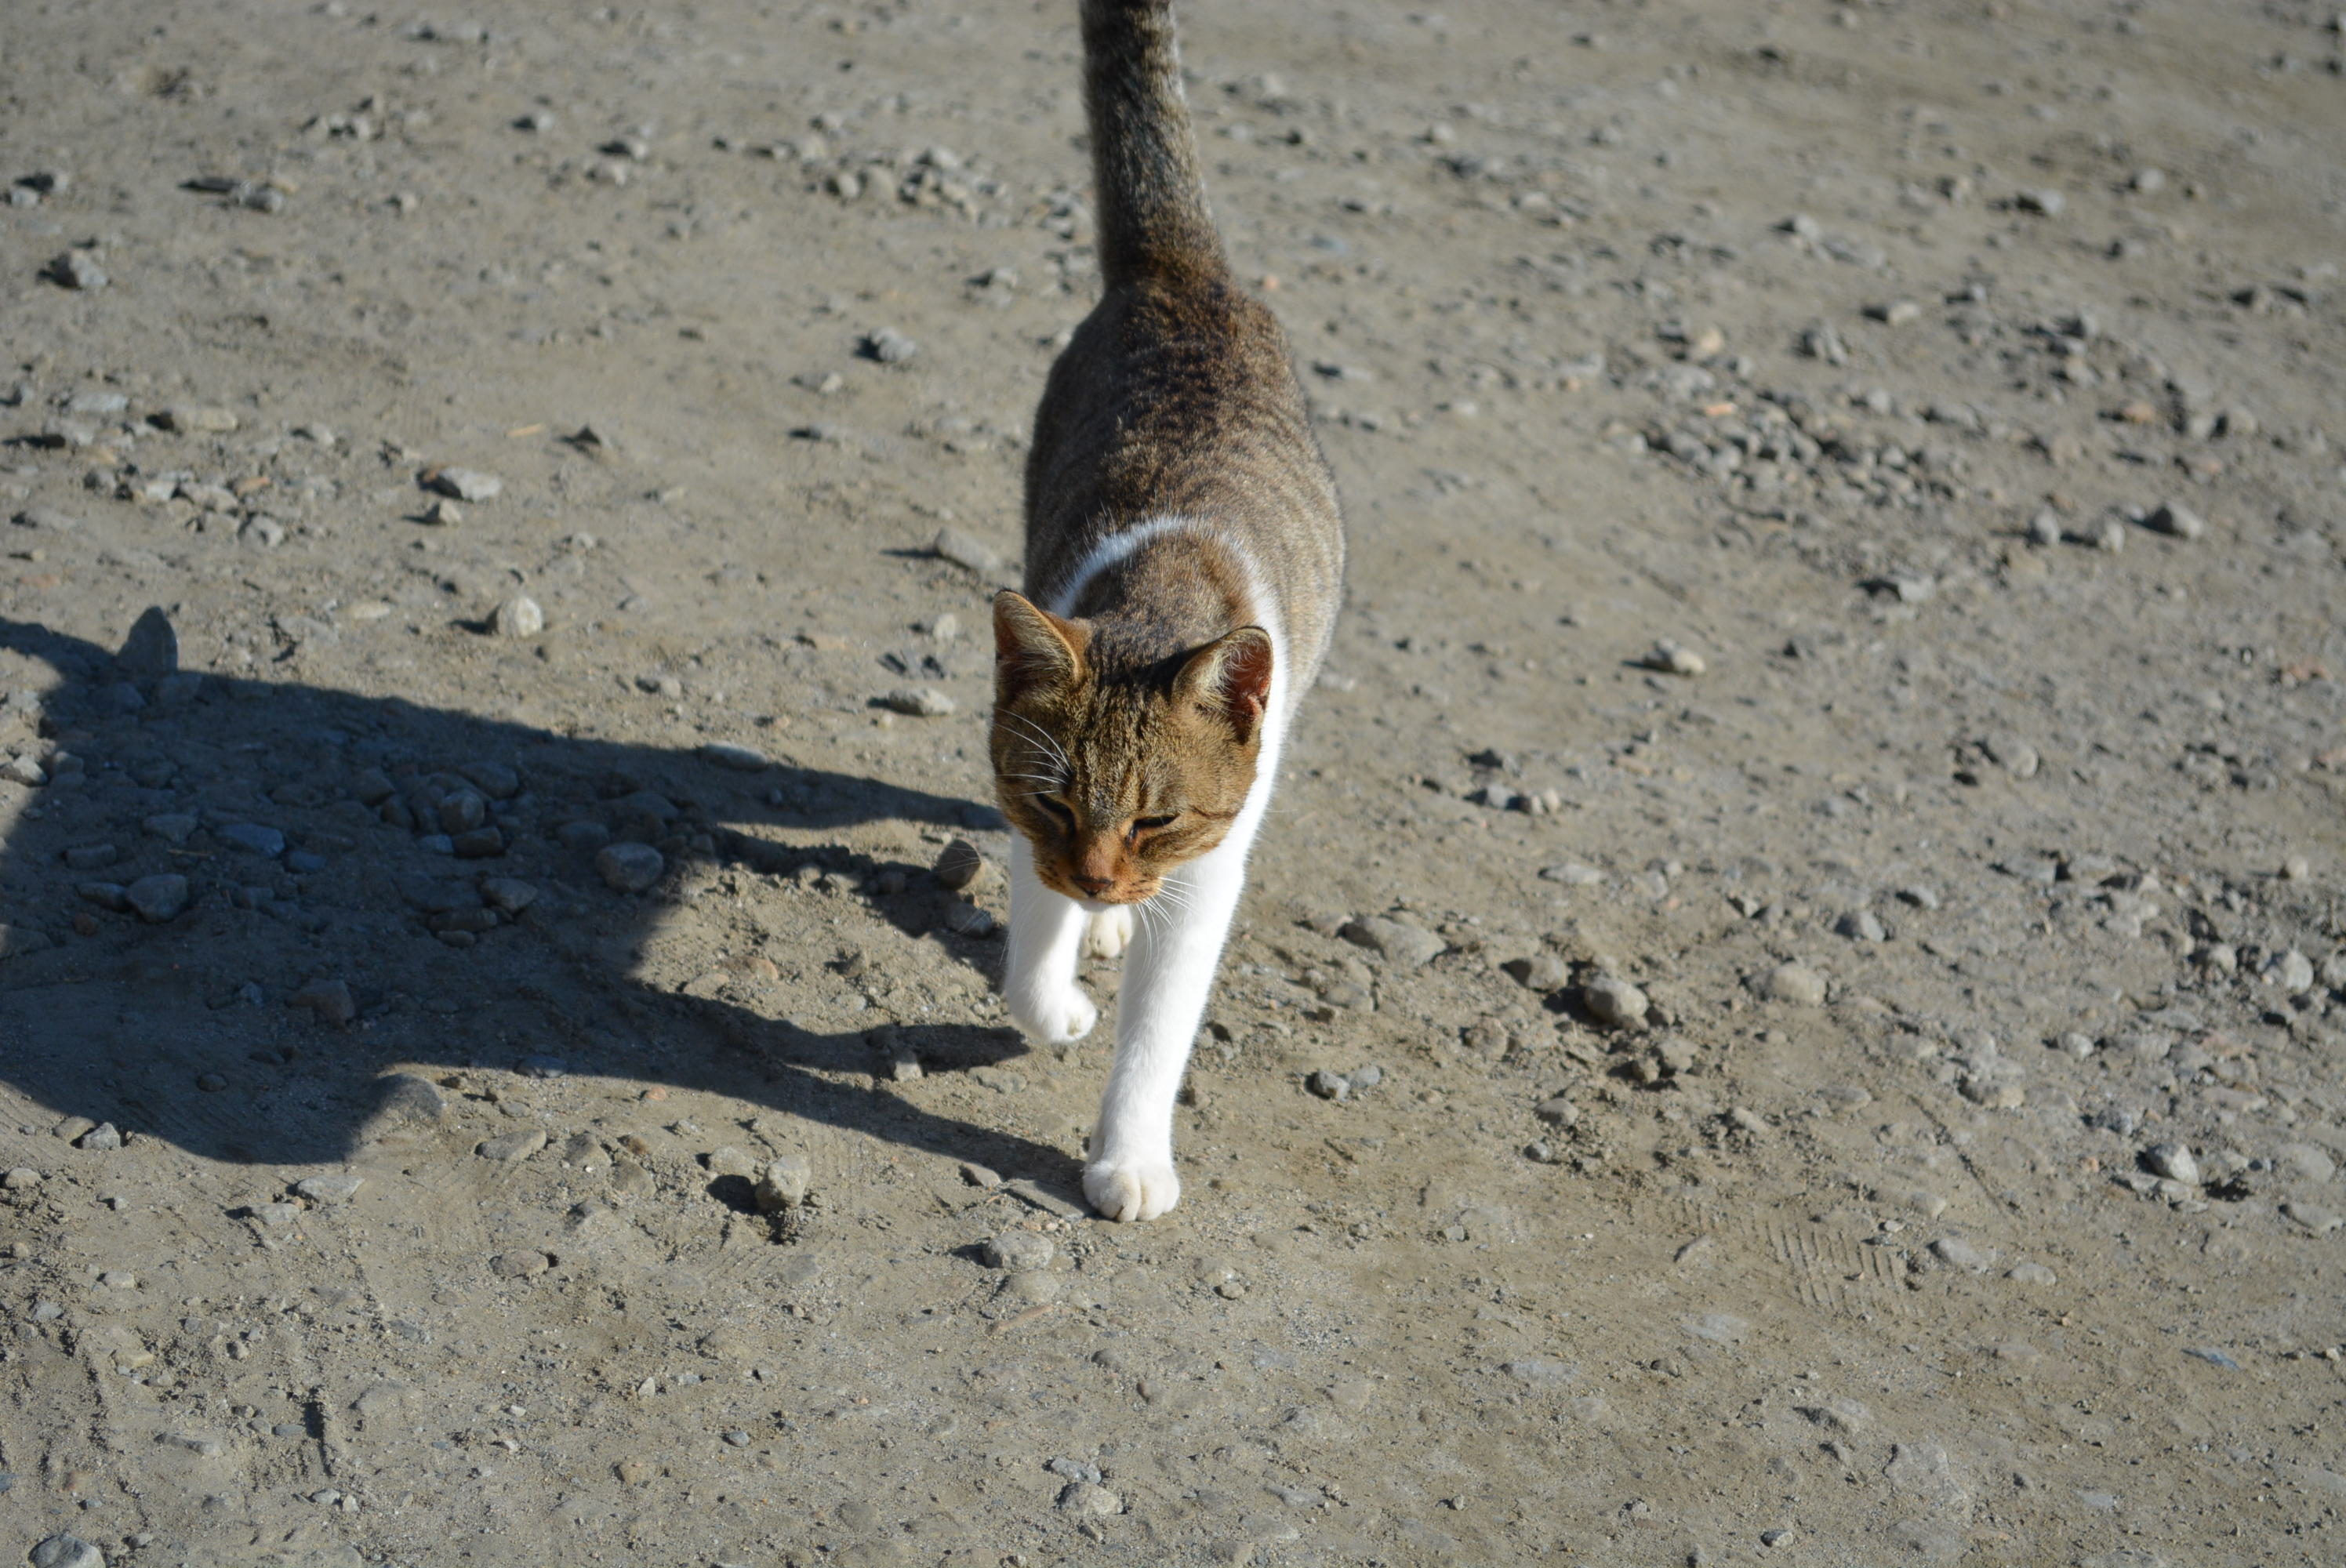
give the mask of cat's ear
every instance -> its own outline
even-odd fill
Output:
[[[1270,634],[1259,626],[1245,626],[1231,632],[1189,655],[1175,681],[1175,699],[1192,704],[1229,724],[1242,744],[1253,740],[1260,728],[1270,694],[1274,652]]]
[[[1007,702],[1040,686],[1071,685],[1084,670],[1083,655],[1089,640],[1089,630],[1083,623],[1056,616],[1042,610],[1016,592],[1005,589],[997,595],[994,605],[998,699]]]

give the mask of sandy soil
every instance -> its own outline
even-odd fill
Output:
[[[935,874],[956,840],[1001,862],[983,748],[987,595],[1014,575],[1024,424],[1052,354],[1093,293],[1069,5],[477,6],[461,24],[358,6],[55,3],[18,5],[0,33],[0,1558],[121,1564],[2302,1563],[2346,1558],[2339,1159],[2346,1156],[2341,249],[2346,97],[2328,6],[2157,4],[1200,5],[1187,19],[1193,96],[1232,249],[1290,324],[1348,501],[1355,566],[1331,669],[1310,706],[1180,1120],[1184,1205],[1146,1227],[1086,1219],[1074,1178],[1105,1051],[1026,1052],[994,1002],[1000,878]]]

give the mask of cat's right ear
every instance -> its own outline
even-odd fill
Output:
[[[1090,636],[1086,626],[1047,613],[1016,592],[1005,589],[997,595],[994,606],[996,654],[997,699],[1007,703],[1040,687],[1072,685],[1084,670],[1083,656]]]

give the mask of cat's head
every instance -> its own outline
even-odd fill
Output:
[[[1087,657],[1092,634],[1086,622],[1050,616],[1016,593],[1005,591],[995,599],[996,698],[991,748],[999,802],[1015,829],[1030,842],[1040,880],[1066,896],[1098,903],[1135,903],[1155,895],[1168,871],[1219,845],[1239,811],[1256,776],[1272,670],[1273,644],[1262,627],[1246,626],[1143,670],[1104,678]]]

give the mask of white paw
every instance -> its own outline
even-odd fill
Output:
[[[1180,1194],[1179,1181],[1170,1163],[1102,1161],[1086,1166],[1083,1185],[1087,1200],[1102,1217],[1120,1222],[1144,1221],[1157,1218],[1177,1206]]]
[[[1124,952],[1130,942],[1134,927],[1134,914],[1130,906],[1118,906],[1089,917],[1082,950],[1086,956],[1098,959],[1114,959]]]
[[[1042,1044],[1056,1045],[1071,1044],[1088,1034],[1097,1021],[1097,1008],[1080,990],[1072,986],[1037,997],[1012,997],[1010,1004],[1014,1022],[1028,1037]]]

